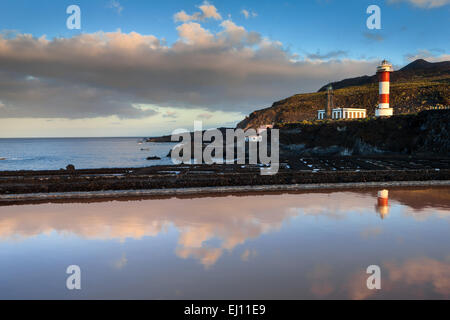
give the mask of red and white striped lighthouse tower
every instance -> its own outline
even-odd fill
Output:
[[[378,117],[383,116],[393,116],[393,110],[389,104],[390,82],[390,73],[393,72],[392,64],[390,64],[387,60],[383,60],[380,66],[377,67],[377,74],[379,78],[379,104],[374,114]]]

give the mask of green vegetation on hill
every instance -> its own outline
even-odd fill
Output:
[[[418,112],[436,107],[450,106],[450,62],[430,63],[423,60],[418,60],[392,74],[390,102],[395,114],[401,114]],[[238,128],[255,128],[261,125],[273,123],[277,124],[301,122],[305,120],[310,121],[316,120],[318,110],[323,109],[326,103],[326,93],[322,88],[316,93],[298,94],[283,100],[274,103],[271,107],[253,112],[237,125]],[[368,110],[368,116],[374,116],[379,97],[378,84],[376,76],[369,77],[365,76],[341,81],[333,84],[335,88],[335,107],[364,108]]]

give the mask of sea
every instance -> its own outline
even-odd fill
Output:
[[[143,137],[119,137],[117,138],[16,138],[0,139],[0,171],[29,170],[58,170],[70,164],[74,165],[76,169],[104,168],[143,167],[157,165],[167,165],[172,164],[171,158],[166,156],[176,143],[156,143],[144,142]],[[151,156],[157,156],[162,160],[146,160]]]

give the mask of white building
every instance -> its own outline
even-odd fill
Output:
[[[257,128],[256,131],[257,134],[256,135],[248,136],[245,138],[246,142],[261,142],[262,140],[262,138],[261,134],[268,129],[273,129],[273,124],[269,124],[271,125],[263,125]]]
[[[246,142],[261,142],[262,140],[262,136],[256,135],[252,136],[250,136],[246,137]]]
[[[331,113],[332,117],[333,120],[344,119],[351,119],[366,118],[367,114],[366,109],[352,108],[334,108]],[[325,119],[325,111],[323,108],[322,110],[318,110],[318,120],[322,120]]]

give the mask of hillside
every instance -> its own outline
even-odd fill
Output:
[[[433,63],[420,59],[391,74],[391,88],[390,101],[395,114],[400,114],[417,112],[437,106],[450,106],[450,61]],[[298,94],[283,100],[274,103],[271,107],[253,112],[237,125],[238,128],[255,128],[264,124],[274,123],[278,124],[298,122],[305,120],[311,121],[317,118],[317,110],[323,109],[326,102],[325,86],[315,93]],[[332,84],[335,89],[335,107],[367,108],[369,117],[374,115],[378,102],[378,81],[376,75],[346,79]]]

